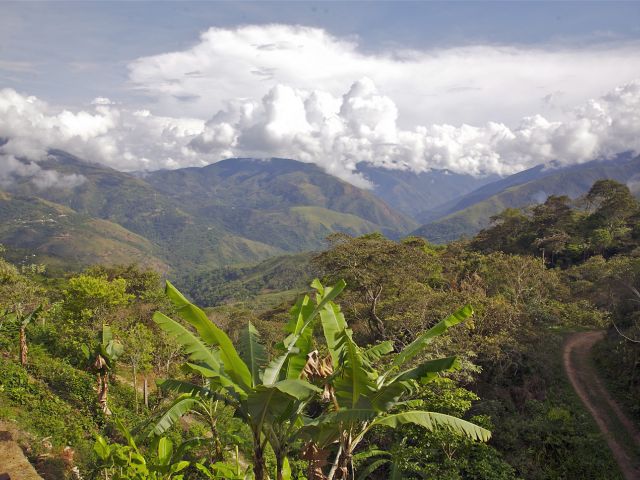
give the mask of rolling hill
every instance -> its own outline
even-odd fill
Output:
[[[441,216],[417,229],[413,233],[435,243],[444,243],[465,236],[471,236],[489,224],[490,218],[506,208],[518,208],[544,202],[549,195],[566,195],[573,199],[586,193],[596,180],[607,178],[630,184],[637,182],[640,177],[640,156],[633,157],[629,154],[622,154],[611,160],[597,160],[583,164],[560,168],[538,166],[484,186],[454,202],[441,212]]]
[[[394,210],[371,193],[331,176],[315,165],[287,159],[272,158],[264,160],[256,159],[229,159],[200,168],[190,168],[152,172],[144,177],[145,181],[174,200],[186,210],[195,215],[223,225],[226,229],[236,232],[249,239],[260,240],[266,236],[278,247],[290,251],[317,248],[330,231],[339,231],[356,235],[376,230],[396,238],[415,228],[416,222]]]
[[[225,267],[193,273],[176,278],[175,284],[199,305],[211,307],[227,303],[249,301],[254,302],[258,301],[262,305],[272,305],[280,303],[285,299],[290,300],[302,291],[307,291],[313,275],[311,265],[313,253],[309,252],[285,255],[273,257],[253,265]]]
[[[49,263],[80,265],[95,262],[120,263],[148,258],[150,263],[188,271],[234,264],[253,263],[275,255],[310,250],[321,247],[327,235],[337,231],[355,235],[378,231],[397,239],[418,225],[368,192],[328,175],[316,166],[291,160],[277,159],[266,160],[232,159],[205,167],[154,172],[144,175],[133,175],[88,162],[62,151],[53,150],[46,161],[39,164],[42,169],[80,176],[85,180],[75,187],[39,188],[24,176],[11,186],[2,207],[6,224],[15,226],[26,214],[28,201],[38,205],[36,218],[47,218],[50,212],[42,206],[65,210],[67,217],[56,217],[56,228],[64,230],[73,219],[74,237],[83,245],[67,249],[52,242],[52,238],[61,238],[45,223],[32,223],[28,235],[6,226],[0,233],[0,242],[16,250],[16,256],[33,250],[42,252],[42,258]],[[125,237],[136,248],[104,244],[108,238],[117,243]]]
[[[7,248],[9,258],[17,263],[44,263],[55,270],[76,269],[92,263],[129,263],[134,262],[161,272],[167,272],[168,266],[158,255],[158,249],[145,238],[130,231],[115,223],[78,213],[67,207],[35,197],[26,197],[0,192],[0,237]]]

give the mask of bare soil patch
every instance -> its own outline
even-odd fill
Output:
[[[572,334],[565,343],[563,355],[563,362],[565,370],[574,389],[594,419],[605,439],[626,480],[640,480],[640,432],[634,423],[623,411],[607,390],[593,363],[591,352],[594,345],[605,336],[605,331],[592,331]]]

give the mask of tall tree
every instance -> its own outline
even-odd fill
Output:
[[[145,376],[145,385],[146,383],[146,375],[150,367],[154,348],[152,332],[143,323],[137,323],[125,333],[124,352],[123,359],[131,365],[132,369],[135,409],[138,413],[138,374],[141,369]]]

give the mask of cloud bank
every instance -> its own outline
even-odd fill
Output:
[[[0,90],[0,137],[9,141],[0,146],[0,183],[25,175],[46,188],[51,185],[72,186],[82,179],[61,179],[39,168],[38,163],[52,147],[125,171],[200,166],[234,156],[268,157],[281,156],[316,163],[326,171],[362,187],[369,184],[355,169],[359,161],[386,168],[422,172],[433,168],[477,175],[510,174],[551,160],[566,165],[608,157],[623,151],[640,151],[640,80],[628,80],[640,75],[640,58],[630,46],[594,47],[590,50],[535,50],[489,47],[456,48],[437,52],[394,51],[374,55],[361,53],[355,39],[338,39],[319,29],[275,25],[207,30],[196,45],[184,51],[139,59],[130,65],[132,85],[154,99],[157,108],[138,109],[102,96],[77,109],[59,107],[11,89]]]
[[[376,52],[365,52],[356,37],[337,37],[319,28],[275,24],[242,26],[237,28],[212,28],[202,33],[196,44],[179,51],[141,58],[129,64],[130,82],[139,91],[149,96],[155,103],[154,111],[173,116],[177,112],[205,119],[224,107],[229,100],[246,98],[260,99],[278,84],[306,91],[321,89],[336,97],[342,96],[356,80],[366,77],[371,79],[383,93],[393,100],[399,111],[399,123],[403,129],[428,124],[477,125],[496,120],[512,125],[524,116],[538,113],[554,120],[562,119],[564,108],[570,108],[640,76],[640,43],[612,43],[580,47],[560,45],[533,48],[528,46],[475,45],[417,51],[395,46]]]

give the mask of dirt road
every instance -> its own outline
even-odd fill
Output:
[[[0,421],[0,478],[8,476],[13,480],[42,480],[32,465],[28,461],[18,443],[14,441],[11,432],[15,427],[5,428],[9,425],[4,422]]]
[[[625,414],[609,393],[594,366],[591,355],[591,350],[595,343],[604,337],[605,332],[601,331],[575,333],[570,336],[564,347],[563,358],[564,367],[575,390],[593,417],[606,440],[626,480],[640,480],[640,432],[634,424]]]

